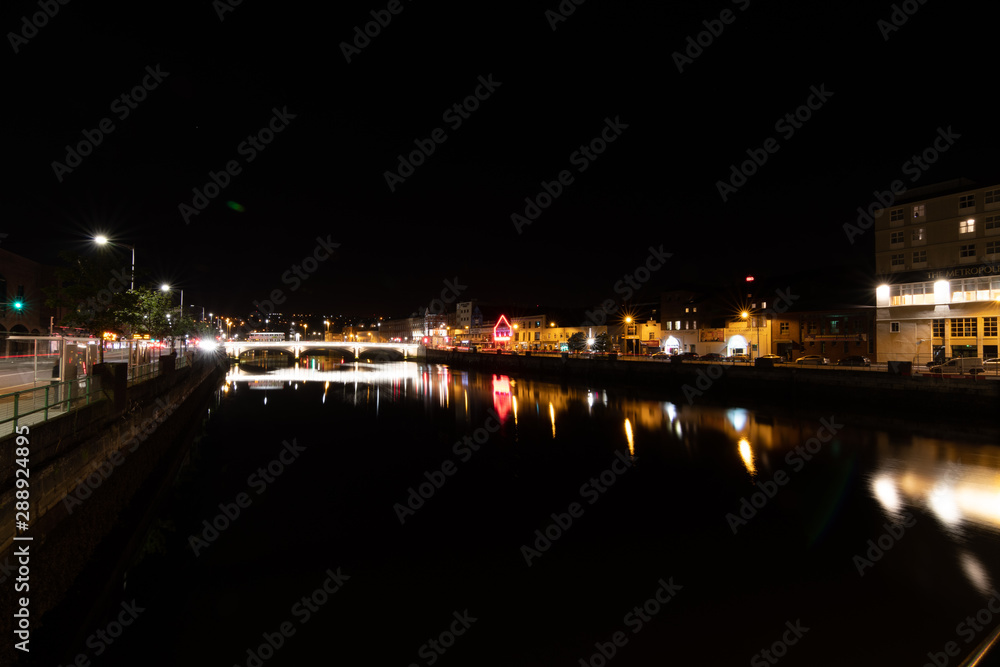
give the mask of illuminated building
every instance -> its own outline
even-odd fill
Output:
[[[998,314],[1000,303],[1000,186],[973,187],[968,181],[960,180],[906,191],[904,196],[874,216],[876,275],[876,329],[878,361],[911,361],[922,364],[934,358],[972,357],[993,358],[998,356]]]

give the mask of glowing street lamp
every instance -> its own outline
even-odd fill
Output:
[[[756,346],[758,354],[757,356],[760,356],[759,341],[759,336],[760,330],[759,323],[751,323],[750,318],[751,313],[747,311],[743,311],[740,315],[742,319],[747,320],[749,325],[753,326],[754,329],[756,329],[757,339],[757,344]],[[750,360],[753,361],[753,355],[752,352],[749,356]]]
[[[172,290],[171,286],[165,283],[161,285],[161,289],[164,293],[168,293]],[[180,316],[183,317],[183,291],[181,288],[180,293]]]
[[[135,246],[122,243],[111,242],[105,235],[98,235],[93,238],[93,241],[99,245],[115,245],[124,247],[130,249],[132,253],[131,273],[130,286],[130,290],[134,290],[135,264]]]

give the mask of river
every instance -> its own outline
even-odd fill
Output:
[[[711,406],[620,388],[543,382],[406,362],[342,364],[315,357],[266,375],[232,373],[216,395],[211,417],[126,578],[116,615],[123,627],[103,626],[65,658],[83,654],[95,665],[591,665],[886,665],[959,664],[1000,622],[1000,446],[971,437],[929,437],[922,426],[889,429],[825,406],[814,411]]]

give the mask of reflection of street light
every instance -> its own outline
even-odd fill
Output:
[[[135,246],[121,243],[117,243],[110,241],[105,235],[98,235],[93,238],[93,241],[99,245],[116,245],[131,249],[132,254],[131,272],[130,285],[130,290],[134,290],[135,264]]]

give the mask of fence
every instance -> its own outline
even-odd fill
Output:
[[[0,395],[0,437],[14,433],[17,426],[37,424],[106,398],[91,375],[74,380],[59,382],[53,382],[48,385]],[[146,364],[130,366],[128,370],[128,387],[155,377],[160,373],[159,360]],[[180,368],[190,365],[190,358],[186,354],[177,356],[175,368]]]
[[[0,437],[14,433],[17,426],[36,424],[64,414],[104,398],[104,394],[97,389],[90,376],[76,380],[61,382],[54,382],[49,385],[32,389],[0,395]]]

